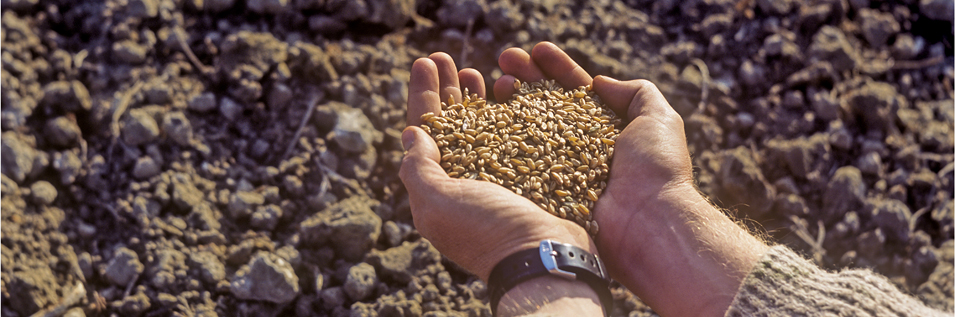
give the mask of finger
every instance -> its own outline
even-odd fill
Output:
[[[485,85],[484,78],[480,72],[475,69],[471,68],[467,68],[462,70],[458,72],[458,76],[461,84],[462,89],[467,89],[470,94],[477,94],[481,99],[486,99],[486,89]]]
[[[511,98],[517,91],[514,86],[516,79],[513,75],[503,75],[495,81],[493,88],[496,101],[500,103],[505,102]]]
[[[599,76],[593,80],[593,88],[603,101],[620,116],[624,118],[628,121],[632,120],[638,116],[653,114],[666,114],[667,112],[674,111],[657,87],[650,81],[639,79],[640,80],[621,81],[605,76]]]
[[[428,197],[432,193],[436,192],[435,187],[441,180],[449,178],[438,162],[440,161],[440,153],[434,140],[423,130],[416,126],[408,126],[402,133],[401,139],[402,145],[406,150],[399,172],[399,176],[402,180],[411,197]]]
[[[573,89],[582,86],[591,84],[592,80],[591,76],[562,50],[553,43],[545,41],[537,44],[532,50],[531,54],[533,61],[543,71],[545,75],[556,80],[560,85],[566,89]]]
[[[462,101],[461,86],[459,82],[458,73],[456,66],[451,56],[443,52],[438,52],[430,55],[429,58],[434,61],[437,67],[440,84],[440,93],[441,101],[447,102],[449,98],[454,98],[455,103]]]
[[[408,85],[408,113],[406,119],[409,126],[416,126],[422,124],[421,115],[429,112],[440,113],[441,109],[441,98],[438,92],[438,68],[434,65],[434,61],[426,58],[420,58],[411,65],[411,79]]]
[[[499,57],[498,62],[501,69],[505,74],[511,75],[523,81],[531,82],[538,81],[545,79],[545,75],[535,63],[531,61],[531,57],[527,52],[522,49],[516,47],[505,50]]]

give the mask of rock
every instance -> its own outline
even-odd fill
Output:
[[[192,143],[193,137],[193,130],[189,120],[183,112],[179,111],[166,112],[163,117],[162,130],[169,138],[179,145],[186,146]]]
[[[159,174],[161,171],[161,167],[152,157],[148,156],[145,156],[138,158],[134,165],[132,173],[135,178],[142,180],[147,179]]]
[[[255,212],[252,213],[250,221],[250,225],[255,228],[269,230],[273,230],[282,216],[282,209],[276,205],[267,205],[258,207]]]
[[[845,34],[838,28],[827,25],[821,28],[813,37],[813,41],[809,48],[809,52],[810,58],[816,61],[829,61],[836,71],[840,71],[849,70],[855,68],[859,63],[860,57],[858,53],[848,41]]]
[[[891,49],[893,54],[896,58],[904,60],[913,58],[919,55],[925,49],[925,42],[924,38],[914,36],[908,33],[903,33],[897,35]]]
[[[239,218],[249,216],[256,208],[264,203],[265,199],[263,195],[259,193],[250,191],[236,191],[230,198],[227,208],[233,218]]]
[[[14,10],[21,11],[26,10],[34,6],[39,3],[39,0],[2,0],[2,6]]]
[[[862,117],[865,125],[865,129],[870,131],[873,130],[883,133],[888,129],[892,118],[891,114],[896,112],[904,101],[903,97],[898,94],[893,86],[887,83],[879,82],[872,82],[862,87],[848,92],[844,98],[844,106],[850,112]]]
[[[901,243],[907,243],[909,238],[909,219],[912,216],[911,211],[906,204],[900,201],[892,199],[871,199],[866,202],[866,208],[869,212],[871,221],[876,227],[881,228],[882,232],[886,234],[887,239]]]
[[[2,147],[2,173],[6,175],[18,183],[23,182],[26,177],[33,172],[34,167],[34,163],[37,157],[37,152],[33,147],[23,140],[19,134],[13,131],[7,131],[2,134],[2,142],[0,142],[0,147]]]
[[[148,296],[142,292],[137,292],[136,294],[128,296],[122,299],[122,303],[120,307],[120,311],[129,316],[138,316],[149,309],[151,306],[150,300]]]
[[[243,265],[236,273],[231,282],[231,292],[237,299],[266,301],[279,304],[289,303],[299,295],[300,291],[298,278],[290,264],[285,260],[267,252],[259,251],[247,265]]]
[[[757,3],[758,7],[763,11],[770,14],[779,15],[785,15],[789,13],[792,9],[792,8],[798,4],[796,1],[788,0],[758,0]]]
[[[374,267],[367,263],[360,263],[349,268],[346,280],[344,286],[345,291],[352,300],[357,301],[363,300],[373,293],[377,282],[377,276]]]
[[[208,92],[200,94],[194,96],[189,100],[188,105],[188,109],[198,112],[207,112],[216,108],[216,96],[211,92]]]
[[[764,66],[758,65],[747,59],[741,65],[738,73],[740,80],[744,83],[748,85],[757,87],[761,86],[765,84],[766,72]]]
[[[50,268],[50,266],[39,263],[34,264],[25,267],[21,267],[25,270],[10,270],[8,274],[12,275],[7,285],[8,291],[8,300],[17,305],[5,305],[5,310],[12,306],[13,311],[19,312],[21,316],[30,316],[41,309],[54,305],[59,301],[59,297],[57,293],[58,286],[54,273]],[[20,263],[15,264],[5,258],[4,261],[8,265],[12,266]],[[27,258],[32,258],[28,256],[25,256],[20,259]]]
[[[288,105],[289,101],[293,98],[293,93],[291,89],[287,85],[280,83],[275,83],[272,87],[267,96],[267,103],[270,109],[278,111],[284,110]]]
[[[50,183],[46,181],[41,180],[36,182],[30,186],[31,194],[34,202],[40,205],[45,206],[51,205],[55,200],[57,196],[57,191],[55,187]]]
[[[383,134],[375,128],[369,119],[360,109],[338,107],[336,122],[334,127],[327,137],[332,140],[340,147],[347,152],[352,153],[360,153],[364,152],[375,143],[380,143],[383,139]]]
[[[130,0],[126,6],[127,14],[133,17],[138,18],[149,18],[156,17],[158,13],[159,9],[159,0]]]
[[[330,35],[337,34],[347,29],[347,24],[333,17],[322,15],[311,15],[308,21],[309,29],[319,34]]]
[[[368,257],[368,262],[377,268],[381,279],[388,280],[400,285],[404,285],[412,281],[413,277],[418,275],[422,271],[427,270],[429,266],[439,265],[441,261],[441,255],[426,239],[420,239],[416,241],[407,241],[398,246],[382,251],[374,250]]]
[[[882,175],[882,160],[879,154],[875,152],[869,152],[861,156],[860,156],[855,165],[860,171],[866,174],[873,175]]]
[[[68,147],[76,144],[78,140],[82,139],[82,133],[76,121],[63,116],[46,121],[44,135],[47,141],[54,146],[59,147]]]
[[[879,48],[885,45],[889,38],[890,38],[900,31],[900,26],[891,13],[883,13],[878,10],[865,8],[858,11],[858,18],[861,19],[861,26],[863,35],[872,47]]]
[[[188,174],[180,173],[175,173],[172,178],[172,199],[174,204],[179,208],[183,210],[190,211],[197,205],[201,204],[204,199],[204,194],[193,183]]]
[[[134,146],[145,144],[154,141],[160,134],[160,129],[155,119],[150,112],[141,108],[129,110],[128,114],[123,122],[121,133],[124,142],[129,145]]]
[[[123,40],[125,41],[113,42],[112,49],[113,57],[120,62],[131,64],[140,64],[144,62],[149,52],[149,48],[129,40]]]
[[[236,0],[204,0],[205,2],[203,6],[204,9],[209,11],[216,12],[227,10],[233,6]]]
[[[253,71],[257,73],[252,79],[259,80],[272,66],[286,61],[288,57],[288,44],[275,38],[273,34],[245,31],[241,31],[227,37],[220,46],[221,51],[220,66],[222,70],[243,71]],[[260,0],[268,2],[287,2],[287,0]],[[245,70],[241,69],[243,65],[251,69]]]
[[[39,103],[41,105],[56,108],[66,112],[87,111],[91,110],[92,106],[92,102],[88,91],[86,87],[82,82],[74,80],[75,81],[57,81],[51,82],[43,86],[43,93]]]
[[[855,210],[861,206],[866,196],[866,186],[862,178],[861,172],[858,168],[851,166],[843,166],[836,170],[828,184],[822,198],[823,202],[823,211],[827,218],[834,219],[844,214],[845,212]]]
[[[509,34],[520,28],[524,21],[524,17],[521,13],[519,6],[511,2],[503,1],[497,1],[490,4],[488,13],[485,18],[489,27],[496,33],[500,35]]]
[[[224,118],[230,121],[234,121],[242,114],[243,110],[243,106],[239,104],[231,99],[227,97],[223,97],[219,106],[220,112]]]
[[[469,20],[473,19],[476,21],[481,18],[487,7],[487,3],[483,0],[476,1],[456,0],[445,1],[442,6],[438,9],[437,14],[438,20],[442,25],[446,25],[452,27],[466,27]]]
[[[221,261],[213,253],[206,251],[201,251],[199,252],[189,253],[189,264],[190,266],[199,270],[201,279],[208,284],[213,285],[226,278],[225,268]]]
[[[378,239],[382,221],[374,212],[371,207],[372,202],[368,197],[353,196],[337,203],[309,217],[301,223],[300,230],[302,242],[315,245],[331,244],[337,255],[349,261],[356,261],[362,258],[368,252]]]
[[[262,14],[272,14],[277,15],[282,13],[288,9],[289,5],[289,0],[249,0],[246,4],[248,9],[254,12]]]
[[[955,3],[951,0],[919,0],[919,12],[930,19],[953,22],[953,11],[955,11]]]
[[[392,29],[399,29],[407,24],[415,13],[415,0],[366,0],[369,5],[368,7],[370,11],[366,17],[367,21],[371,23],[382,24]]]
[[[331,310],[337,307],[343,306],[346,301],[346,295],[342,287],[337,286],[328,288],[322,290],[321,295],[323,306],[326,310]]]
[[[103,273],[107,280],[113,284],[121,287],[125,287],[142,273],[144,269],[144,265],[140,262],[136,252],[124,247],[120,247],[115,253]]]
[[[753,159],[751,153],[744,147],[737,147],[736,149],[725,151],[722,155],[722,162],[719,173],[722,185],[721,192],[728,197],[729,201],[749,204],[747,209],[752,217],[757,217],[763,214],[771,208],[775,197],[775,190],[766,180],[758,166]]]
[[[839,118],[839,104],[833,92],[825,89],[817,89],[810,87],[808,91],[808,97],[813,110],[818,118],[827,121],[832,121]]]

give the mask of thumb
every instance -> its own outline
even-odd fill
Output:
[[[447,174],[439,164],[440,158],[440,153],[434,140],[420,128],[415,126],[409,126],[402,132],[401,139],[401,143],[405,150],[405,154],[400,168],[399,175],[408,190],[413,193],[417,191],[426,190],[442,179],[448,178]]]

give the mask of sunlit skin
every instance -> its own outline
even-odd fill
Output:
[[[734,223],[705,199],[693,186],[692,165],[686,143],[682,120],[652,83],[644,80],[619,81],[605,76],[592,77],[556,45],[542,41],[528,53],[516,47],[504,51],[499,58],[499,65],[505,74],[495,81],[492,91],[497,100],[506,100],[515,92],[514,81],[556,80],[563,88],[590,85],[606,104],[628,123],[617,138],[608,186],[594,208],[594,217],[602,229],[592,240],[581,227],[569,221],[552,216],[532,202],[500,186],[487,182],[449,178],[439,164],[439,152],[434,141],[419,127],[421,114],[440,111],[441,100],[460,100],[464,87],[483,98],[487,96],[483,76],[474,69],[458,70],[449,54],[438,53],[416,60],[412,66],[407,115],[408,127],[401,136],[407,153],[401,167],[400,176],[408,189],[415,225],[443,254],[486,281],[493,266],[506,256],[524,249],[535,248],[541,239],[551,239],[576,245],[601,256],[614,279],[620,282],[663,316],[721,316],[730,304],[743,278],[768,247]],[[498,308],[503,315],[534,313],[545,313],[599,315],[601,309],[595,293],[584,283],[544,277],[522,283],[507,293]]]

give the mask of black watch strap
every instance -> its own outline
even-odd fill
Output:
[[[596,291],[604,308],[605,316],[609,316],[612,309],[613,300],[609,288],[610,278],[602,262],[597,256],[575,246],[561,243],[550,240],[542,240],[538,249],[529,249],[515,253],[505,258],[492,269],[488,284],[492,313],[496,316],[499,301],[507,291],[524,281],[541,276],[551,274],[573,280],[579,280],[585,282]]]

